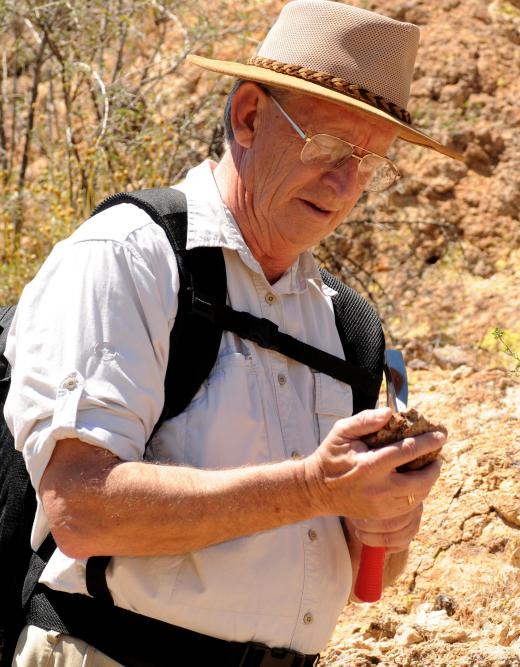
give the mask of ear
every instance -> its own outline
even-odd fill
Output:
[[[249,148],[252,146],[257,126],[257,113],[259,108],[263,103],[267,97],[266,93],[256,84],[252,82],[245,82],[236,91],[232,101],[231,114],[231,119],[235,140],[238,144],[244,148]]]

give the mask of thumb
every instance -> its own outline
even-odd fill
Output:
[[[388,407],[384,407],[372,410],[366,410],[344,419],[339,420],[336,424],[337,430],[336,432],[338,436],[348,438],[358,438],[380,430],[390,419],[393,411]]]

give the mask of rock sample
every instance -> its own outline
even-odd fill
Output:
[[[381,429],[377,432],[364,436],[363,440],[368,447],[373,448],[379,448],[384,446],[405,439],[403,438],[414,437],[429,432],[438,431],[447,434],[447,430],[443,425],[429,421],[429,420],[414,409],[410,409],[405,412],[394,413],[388,423]],[[411,470],[418,470],[424,467],[432,461],[436,459],[440,451],[440,449],[421,456],[397,468],[398,472],[405,472]]]

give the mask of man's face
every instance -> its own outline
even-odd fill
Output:
[[[363,191],[357,181],[358,160],[349,159],[338,170],[324,170],[317,166],[302,163],[299,156],[305,143],[267,95],[259,105],[255,120],[255,130],[253,142],[246,155],[242,173],[254,215],[264,236],[264,250],[279,248],[281,243],[298,251],[311,247],[327,235],[348,216]],[[396,130],[390,123],[333,103],[302,95],[291,95],[282,97],[283,108],[310,138],[315,134],[326,133],[383,156],[386,154],[396,135]]]

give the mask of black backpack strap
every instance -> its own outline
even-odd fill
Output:
[[[10,326],[15,313],[15,306],[0,307],[0,381],[7,385],[9,378],[9,365],[6,358],[4,356],[5,347]],[[5,401],[5,396],[3,396],[3,400],[1,404]]]
[[[358,391],[353,391],[353,413],[355,414],[365,409],[372,409],[376,405],[383,376],[385,338],[380,319],[374,308],[358,293],[346,285],[324,269],[320,269],[321,276],[325,284],[334,289],[337,293],[332,299],[337,327],[343,347],[345,356],[355,366],[366,371],[373,380],[370,386],[358,386]]]
[[[187,232],[187,204],[185,196],[181,191],[170,188],[157,188],[130,193],[122,193],[108,197],[93,211],[93,215],[120,203],[131,203],[142,209],[164,230],[176,256],[180,279],[178,312],[170,336],[170,353],[165,378],[165,401],[160,417],[153,430],[147,445],[163,422],[183,412],[209,374],[216,361],[222,335],[222,327],[215,322],[211,323],[192,308],[194,295],[200,293],[206,294],[217,304],[225,304],[227,289],[225,265],[221,249],[203,247],[186,250]],[[106,570],[111,560],[111,556],[97,556],[88,558],[86,568],[86,584],[89,594],[107,604],[113,604],[106,578]],[[188,354],[191,349],[197,354]]]
[[[37,551],[33,551],[30,559],[27,573],[24,581],[22,593],[22,605],[25,607],[35,588],[46,565],[56,548],[56,544],[51,533],[49,533]]]
[[[188,405],[215,363],[223,330],[229,330],[262,346],[274,350],[351,385],[354,393],[354,412],[375,406],[383,374],[383,357],[385,342],[380,320],[373,307],[359,294],[323,269],[319,269],[324,282],[338,293],[332,298],[337,326],[346,358],[342,360],[278,331],[277,325],[264,318],[258,318],[248,313],[235,311],[225,304],[227,288],[225,266],[222,251],[218,248],[197,248],[186,251],[187,225],[187,202],[182,192],[171,188],[156,188],[130,193],[122,193],[108,197],[94,210],[93,215],[118,203],[132,203],[145,210],[152,219],[163,228],[176,255],[180,276],[179,309],[170,340],[170,349],[184,351],[170,356],[165,382],[165,406],[153,433],[164,421],[181,413]],[[184,354],[189,349],[198,350],[196,355]]]
[[[8,331],[16,310],[16,306],[11,305],[9,306],[5,306],[0,308],[0,354],[3,354],[5,347],[5,343],[7,336]]]
[[[194,301],[193,308],[210,322],[217,323],[224,330],[233,332],[241,338],[251,340],[263,348],[274,350],[315,370],[321,372],[350,385],[354,393],[361,393],[370,395],[378,393],[381,381],[371,368],[360,367],[351,362],[353,356],[350,352],[346,360],[316,348],[280,331],[277,325],[270,320],[254,316],[247,312],[237,311],[226,305],[214,305],[209,298],[199,293]]]
[[[227,289],[226,274],[223,254],[220,248],[196,248],[186,251],[187,231],[187,204],[185,196],[181,191],[170,188],[155,188],[131,193],[122,193],[110,196],[94,209],[92,216],[119,203],[131,203],[144,210],[165,232],[176,256],[180,280],[178,313],[170,337],[170,350],[182,350],[181,354],[170,354],[165,380],[165,404],[152,436],[165,420],[175,417],[185,409],[209,374],[216,360],[222,335],[222,328],[215,323],[211,324],[192,308],[193,294],[204,293],[217,304],[225,304]],[[186,354],[187,350],[196,350],[197,354]]]
[[[2,657],[0,664],[10,665],[12,656],[18,636],[24,624],[22,613],[21,592],[31,553],[30,544],[30,533],[36,505],[34,491],[30,483],[22,454],[15,449],[13,438],[2,415],[4,405],[10,385],[10,366],[4,354],[8,332],[15,312],[14,306],[0,308],[0,497],[0,562],[1,566],[0,589],[0,640]]]

